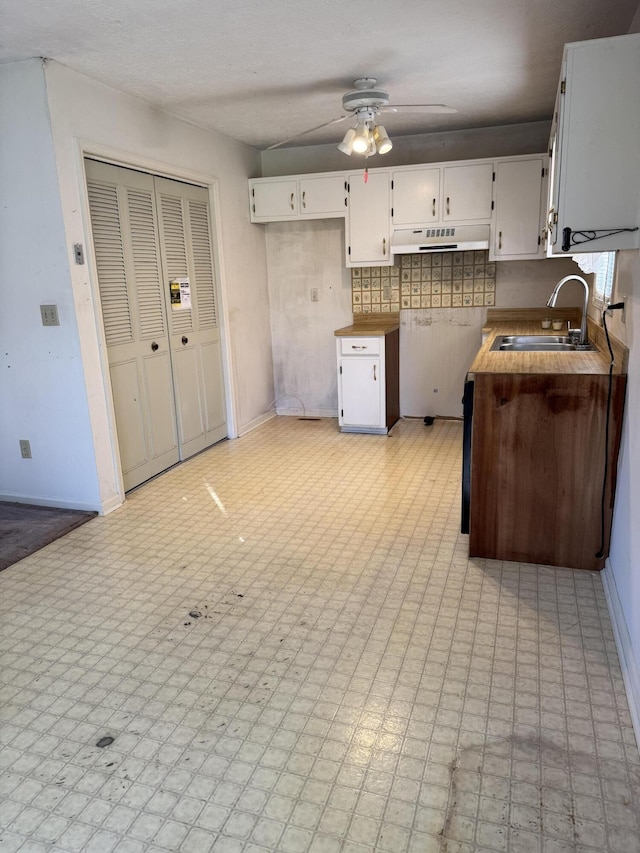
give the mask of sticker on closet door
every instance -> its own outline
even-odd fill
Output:
[[[173,311],[182,310],[188,310],[192,308],[191,297],[191,289],[189,277],[181,277],[173,279],[169,282],[170,290],[170,297],[171,307]]]

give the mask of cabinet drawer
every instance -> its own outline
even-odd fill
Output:
[[[376,355],[380,354],[381,348],[381,339],[378,337],[360,337],[350,336],[340,338],[340,353],[343,355]]]

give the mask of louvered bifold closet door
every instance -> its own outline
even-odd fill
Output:
[[[181,457],[185,458],[226,437],[227,433],[220,337],[217,308],[215,270],[211,236],[212,232],[208,193],[204,188],[156,177],[155,185],[169,324]],[[170,296],[172,284],[181,283],[190,296],[190,307]]]
[[[176,463],[179,459],[168,327],[164,300],[154,194],[154,180],[152,176],[86,159],[87,182],[94,250],[116,421],[118,442],[125,489],[130,489]]]

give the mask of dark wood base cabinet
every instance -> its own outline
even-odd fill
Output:
[[[609,376],[605,375],[476,374],[473,409],[469,556],[595,570],[601,569],[608,553],[626,381],[626,375],[613,375],[607,453],[608,469],[605,491],[604,543],[603,556],[597,556],[602,544],[601,501],[605,469],[605,438]]]

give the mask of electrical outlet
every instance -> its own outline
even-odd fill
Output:
[[[311,288],[310,291],[310,297],[312,302],[319,302],[319,292],[318,288]]]
[[[43,326],[60,326],[57,305],[40,305],[41,317]]]
[[[29,440],[20,439],[19,441],[21,454],[22,459],[31,459],[32,457],[31,449]]]

